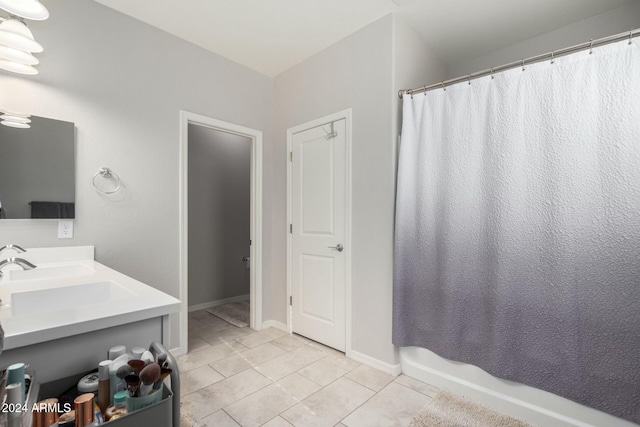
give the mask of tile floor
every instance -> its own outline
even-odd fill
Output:
[[[247,328],[237,328],[202,310],[189,314],[189,353],[177,359],[181,374],[183,427],[265,426],[269,427],[312,426],[345,426],[350,427],[407,426],[411,420],[436,392],[437,388],[403,375],[396,378],[348,359],[341,353],[312,341],[271,328],[257,332]]]

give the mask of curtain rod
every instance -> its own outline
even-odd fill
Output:
[[[401,90],[397,93],[401,99],[406,94],[411,95],[439,88],[443,88],[458,83],[482,77],[510,69],[551,59],[580,51],[597,47],[627,39],[631,45],[632,38],[640,36],[640,28],[627,32],[594,40],[543,54],[538,55],[495,67],[437,83],[413,89]]]

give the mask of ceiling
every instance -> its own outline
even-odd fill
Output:
[[[164,0],[95,0],[105,5],[177,36],[271,77],[275,76],[390,12],[395,11],[421,35],[447,65],[455,64],[465,58],[473,58],[537,35],[609,10],[635,0],[356,0],[183,0],[179,2]]]

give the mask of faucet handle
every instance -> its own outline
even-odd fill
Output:
[[[23,253],[27,251],[26,250],[19,246],[14,244],[8,244],[0,248],[0,252],[5,251],[3,250],[8,250],[12,249],[19,253]]]

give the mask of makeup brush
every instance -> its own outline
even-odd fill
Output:
[[[138,360],[134,359],[135,360],[130,360],[129,359],[128,364],[134,371],[139,372],[145,367],[146,363],[142,360]]]
[[[154,384],[161,376],[161,369],[159,365],[155,363],[151,363],[144,368],[140,373],[140,380],[142,381],[142,385],[140,387],[140,396],[144,396],[148,395]]]
[[[118,368],[116,372],[116,374],[117,378],[121,380],[125,388],[126,388],[127,385],[125,379],[126,377],[134,372],[133,368],[127,364],[128,365],[123,365]]]
[[[173,370],[166,368],[161,368],[161,371],[160,378],[155,382],[153,386],[153,390],[156,391],[160,389],[165,378],[171,374]]]
[[[165,366],[167,358],[167,354],[165,353],[159,353],[157,356],[157,363],[162,367],[167,367]]]
[[[132,374],[125,376],[125,380],[127,384],[127,390],[129,394],[130,397],[135,397],[137,396],[138,388],[140,384],[140,378],[136,375]]]

